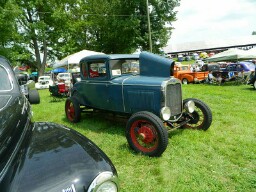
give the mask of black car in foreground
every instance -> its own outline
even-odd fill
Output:
[[[15,192],[45,191],[50,192],[56,191],[63,192],[71,192],[88,191],[92,192],[119,191],[117,172],[114,166],[110,160],[92,141],[75,131],[64,126],[53,123],[45,122],[33,122],[30,104],[25,96],[22,92],[14,73],[8,61],[4,58],[0,56],[0,192],[10,191]]]

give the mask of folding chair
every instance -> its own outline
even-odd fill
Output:
[[[62,97],[63,96],[59,93],[58,89],[58,85],[52,85],[54,86],[49,86],[50,95],[52,96],[52,101],[56,102],[57,100],[58,99]]]

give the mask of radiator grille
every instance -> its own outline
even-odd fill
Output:
[[[171,110],[171,114],[172,116],[180,114],[182,111],[182,101],[181,84],[179,83],[175,84],[168,84],[166,90],[166,106],[170,108]]]

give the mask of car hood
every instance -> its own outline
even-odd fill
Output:
[[[116,174],[116,171],[113,165],[106,155],[91,141],[78,133],[63,126],[52,123],[36,123],[31,125],[33,129],[29,135],[27,135],[26,140],[16,158],[8,170],[0,184],[0,188],[7,191],[49,191],[63,191],[73,186],[74,186],[77,192],[86,190],[96,176],[103,171],[110,171]]]

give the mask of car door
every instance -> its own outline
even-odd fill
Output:
[[[86,73],[87,78],[86,79],[82,81],[82,85],[83,89],[82,93],[84,100],[85,98],[86,105],[90,106],[90,107],[102,109],[107,109],[110,107],[109,94],[109,75],[107,72],[107,62],[104,60],[97,60],[93,61],[88,61],[87,64],[87,75]]]

